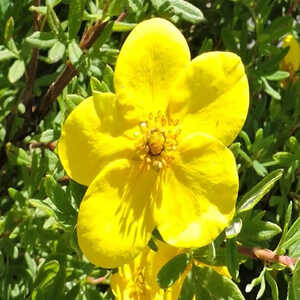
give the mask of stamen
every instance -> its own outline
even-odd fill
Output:
[[[138,155],[139,159],[143,161],[142,168],[148,171],[151,167],[158,171],[159,171],[165,167],[168,167],[170,163],[174,160],[174,151],[176,151],[177,145],[177,138],[180,133],[180,129],[178,125],[178,120],[174,120],[168,119],[160,110],[154,117],[151,112],[148,117],[148,120],[141,123],[139,127],[140,131],[134,133],[134,137],[138,139],[136,148],[139,154]]]

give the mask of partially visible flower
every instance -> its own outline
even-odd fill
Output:
[[[280,68],[290,73],[290,77],[294,82],[295,78],[295,73],[299,70],[300,66],[300,45],[297,39],[291,34],[289,34],[284,38],[282,47],[287,48],[285,47],[290,47],[288,52],[281,62]]]
[[[184,253],[184,249],[179,249],[159,241],[155,241],[158,247],[158,251],[156,252],[146,247],[140,255],[130,263],[118,268],[118,272],[112,275],[111,280],[111,288],[117,300],[177,300],[179,296],[185,277],[192,268],[192,261],[180,278],[169,288],[165,290],[160,288],[157,282],[157,275],[160,270],[167,262],[180,253]],[[199,266],[211,267],[216,272],[224,276],[231,277],[226,266],[209,266],[196,261],[193,262],[193,263]]]
[[[226,146],[230,145],[241,129],[247,116],[249,97],[248,81],[240,57],[231,52],[209,52],[190,60],[190,52],[185,39],[179,30],[167,20],[155,18],[139,23],[125,41],[117,61],[114,77],[115,93],[95,93],[76,107],[65,122],[58,145],[58,152],[62,163],[69,176],[78,182],[89,186],[79,209],[77,232],[79,245],[85,255],[92,263],[106,268],[117,267],[130,262],[146,247],[153,230],[157,228],[165,241],[173,246],[186,248],[203,246],[211,243],[230,222],[234,214],[238,190],[238,174],[234,156]]]

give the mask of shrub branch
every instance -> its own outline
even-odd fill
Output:
[[[265,262],[274,263],[279,263],[288,267],[292,269],[294,268],[298,260],[289,256],[282,255],[278,255],[274,252],[269,249],[264,249],[253,247],[254,248],[243,246],[238,246],[237,248],[239,253],[248,257],[261,260]]]

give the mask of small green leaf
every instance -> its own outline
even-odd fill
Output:
[[[127,32],[133,30],[134,28],[137,24],[135,23],[119,22],[114,22],[113,27],[114,28],[112,28],[114,32]]]
[[[222,39],[225,46],[227,50],[233,51],[234,52],[238,52],[237,43],[234,38],[233,31],[231,27],[223,27],[221,33]]]
[[[162,267],[157,276],[157,280],[160,287],[164,289],[168,288],[174,284],[175,282],[185,270],[190,261],[190,257],[187,253],[183,253],[178,255],[173,258],[167,263]]]
[[[47,205],[42,202],[41,200],[37,199],[29,199],[29,204],[34,207],[37,208],[41,209],[43,212],[50,216],[54,216],[55,214],[53,210]]]
[[[59,41],[57,41],[50,49],[48,55],[49,58],[51,63],[55,63],[62,59],[65,52],[65,45]]]
[[[46,15],[47,13],[47,7],[45,6],[35,6],[33,5],[29,7],[29,11],[34,12],[36,12],[40,14],[41,15]]]
[[[137,13],[143,9],[144,0],[127,0],[127,4],[130,9],[133,13]]]
[[[67,194],[65,190],[61,187],[51,175],[47,175],[44,181],[44,186],[46,193],[49,198],[42,201],[51,208],[55,212],[55,216],[60,223],[64,226],[69,227],[69,226],[73,227],[76,223],[77,214],[75,210],[72,206],[70,199]]]
[[[37,280],[36,278],[35,286],[41,288],[45,288],[46,286],[51,284],[54,280],[59,270],[60,266],[58,261],[56,260],[52,260],[42,264],[38,269]]]
[[[25,71],[25,64],[23,60],[16,60],[9,69],[8,76],[8,78],[11,83],[15,83],[17,81],[24,75]]]
[[[11,16],[6,23],[5,29],[4,36],[5,41],[7,42],[13,37],[14,29],[14,18]]]
[[[236,218],[238,219],[234,220],[232,224],[226,228],[225,232],[226,236],[227,239],[231,239],[237,237],[240,232],[242,228],[242,220],[240,218]]]
[[[226,277],[219,274],[212,269],[207,267],[199,267],[193,266],[192,273],[193,271],[193,276],[197,299],[223,299],[240,300],[244,300],[243,296],[237,285],[231,280]]]
[[[70,40],[74,39],[76,36],[79,30],[81,25],[81,21],[86,3],[86,0],[70,0],[69,9],[68,21],[69,35]]]
[[[103,73],[103,80],[109,88],[112,93],[114,90],[114,72],[112,68],[108,65],[106,65]]]
[[[47,21],[51,29],[55,34],[59,34],[62,36],[64,36],[64,32],[61,27],[60,21],[56,14],[54,10],[55,3],[51,3],[47,0],[46,2],[47,6]]]
[[[182,0],[168,0],[172,7],[174,12],[174,14],[191,23],[196,24],[205,21],[205,19],[201,10],[197,7],[186,1]]]
[[[1,50],[0,53],[0,62],[7,60],[9,60],[13,58],[14,58],[18,57],[11,51],[7,49],[3,49],[5,50]]]
[[[101,83],[97,78],[96,78],[92,76],[90,79],[90,86],[92,91],[95,92],[110,92],[110,90],[106,83],[102,81]]]
[[[258,161],[257,160],[253,160],[253,167],[257,174],[262,177],[266,176],[268,173],[267,169]]]
[[[101,91],[99,92],[103,91],[101,89],[101,84],[99,80],[95,77],[91,76],[90,81],[90,87],[93,93],[95,91]]]
[[[269,192],[276,182],[277,181],[281,178],[283,174],[283,169],[279,169],[272,172],[264,178],[249,191],[244,195],[238,205],[238,209],[237,212],[240,213],[247,211],[251,209]]]
[[[279,293],[277,283],[275,279],[274,279],[272,275],[268,270],[266,273],[266,278],[267,282],[269,285],[271,289],[272,297],[273,300],[279,300]]]
[[[263,268],[263,269],[258,277],[253,279],[250,284],[247,284],[245,290],[246,293],[250,293],[254,287],[260,284],[261,284],[263,278],[264,278],[266,270],[266,268]]]
[[[190,271],[186,276],[183,283],[181,290],[180,295],[178,300],[193,300],[194,296],[194,287],[192,275],[192,271]]]
[[[31,45],[36,48],[43,49],[47,49],[52,47],[57,41],[56,37],[55,36],[52,32],[42,32],[36,31],[38,32],[35,32],[30,36],[25,39],[25,41]]]
[[[238,257],[237,247],[235,241],[236,240],[230,239],[226,241],[226,264],[231,275],[233,279],[233,280],[238,281],[239,268]]]
[[[288,300],[296,300],[300,299],[300,284],[299,286],[300,278],[300,259],[296,265],[295,269],[293,272],[293,274],[291,282],[289,283],[288,292]]]
[[[6,146],[6,153],[9,161],[14,165],[30,167],[31,163],[31,159],[27,152],[21,148],[19,148],[10,143],[7,143]]]
[[[75,40],[72,40],[70,44],[68,46],[69,57],[72,64],[75,65],[78,63],[83,53],[81,49]]]
[[[243,226],[240,234],[237,238],[246,244],[257,245],[261,242],[269,240],[281,232],[281,228],[276,224],[269,221],[263,221],[262,218],[265,212],[263,211],[258,212],[254,211],[253,213],[243,220]]]
[[[265,92],[275,99],[277,100],[281,100],[281,96],[280,93],[279,93],[270,86],[267,80],[263,77],[261,77],[261,79],[264,85],[264,88]]]
[[[279,70],[270,75],[264,77],[268,80],[278,81],[283,80],[289,77],[290,75],[290,73],[285,71],[281,71]]]
[[[107,14],[110,16],[118,16],[124,11],[125,7],[126,0],[111,0],[108,9]]]

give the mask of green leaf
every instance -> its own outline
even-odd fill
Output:
[[[14,29],[14,18],[11,16],[6,23],[5,29],[4,36],[5,41],[7,42],[13,37]]]
[[[295,234],[288,239],[283,243],[282,242],[281,248],[286,249],[287,249],[292,245],[295,243],[300,241],[300,232],[296,232]]]
[[[68,46],[68,51],[70,60],[73,65],[76,65],[79,61],[83,53],[81,49],[75,40],[72,40],[70,44]]]
[[[196,286],[196,293],[197,299],[213,300],[214,299],[223,300],[227,299],[236,300],[244,300],[243,296],[237,285],[231,280],[226,277],[219,274],[212,269],[207,267],[199,267],[193,266],[192,272],[193,272],[194,285]]]
[[[37,277],[35,282],[35,286],[40,288],[44,288],[48,285],[52,285],[51,284],[54,280],[59,270],[60,266],[58,261],[56,260],[53,260],[46,262],[39,266]]]
[[[55,216],[55,212],[47,205],[42,202],[41,200],[37,199],[30,199],[28,200],[30,205],[36,208],[39,208],[40,209],[45,213],[50,216]]]
[[[250,293],[254,287],[260,284],[261,284],[262,281],[265,275],[266,269],[267,268],[263,268],[263,269],[258,277],[253,279],[250,284],[247,284],[245,289],[246,293]]]
[[[61,187],[51,175],[47,175],[44,181],[44,186],[46,193],[49,198],[42,201],[51,208],[55,213],[57,219],[62,225],[67,227],[71,226],[71,227],[75,226],[76,222],[77,214],[74,208],[72,207],[70,199],[63,188]]]
[[[70,0],[69,9],[68,22],[69,36],[70,40],[74,39],[79,31],[84,10],[86,4],[86,0]]]
[[[275,279],[274,279],[272,275],[268,270],[266,273],[266,278],[267,282],[269,285],[271,289],[272,297],[273,300],[279,300],[279,293],[277,283]]]
[[[34,12],[36,12],[40,14],[41,15],[46,15],[47,13],[47,7],[45,6],[35,6],[33,5],[29,7],[29,11]]]
[[[275,99],[277,100],[281,100],[281,96],[280,93],[279,93],[270,86],[267,80],[263,77],[261,77],[261,79],[264,85],[264,91],[269,95]]]
[[[29,269],[29,271],[33,279],[34,280],[36,276],[37,268],[36,262],[35,261],[30,255],[27,251],[24,256],[26,263]]]
[[[57,41],[56,37],[55,36],[52,32],[42,32],[36,31],[38,32],[35,32],[30,36],[25,39],[25,41],[31,45],[36,48],[43,49],[47,49],[52,47]]]
[[[249,191],[242,197],[240,202],[238,204],[238,208],[237,210],[238,214],[247,211],[251,209],[269,192],[276,182],[277,181],[281,178],[283,174],[283,169],[279,169],[272,172],[264,178]]]
[[[114,72],[112,68],[108,65],[106,65],[103,73],[103,80],[109,88],[112,93],[114,90]]]
[[[237,247],[234,239],[228,239],[226,243],[226,264],[230,273],[231,277],[232,275],[233,280],[238,281],[239,270],[238,255]]]
[[[0,62],[7,60],[9,60],[13,58],[14,58],[18,57],[11,51],[7,49],[3,49],[5,50],[0,50]]]
[[[143,9],[144,0],[127,0],[127,4],[130,9],[133,13],[137,13]]]
[[[290,75],[290,73],[285,71],[281,71],[279,70],[270,75],[264,77],[268,80],[278,81],[283,80],[289,77]]]
[[[238,219],[234,220],[232,224],[226,228],[225,232],[226,236],[227,239],[231,239],[237,237],[240,232],[242,228],[242,220],[240,218],[236,218]]]
[[[174,14],[191,23],[196,24],[205,21],[205,19],[201,10],[195,6],[188,2],[183,0],[168,0],[172,8],[173,8]]]
[[[180,295],[178,300],[193,300],[194,294],[194,287],[192,275],[192,271],[190,271],[186,276],[183,283],[181,290]]]
[[[227,26],[228,27],[223,27],[221,33],[222,39],[226,49],[237,53],[238,51],[237,44],[234,38],[233,32],[232,28]]]
[[[137,24],[135,23],[119,22],[114,22],[112,30],[116,32],[127,32],[132,30]]]
[[[96,78],[92,76],[91,75],[90,81],[90,85],[92,92],[105,92],[103,93],[108,92],[110,92],[110,90],[106,83],[102,81],[101,83],[97,78]]]
[[[243,226],[240,234],[237,238],[245,243],[245,244],[258,245],[261,243],[259,242],[267,241],[269,240],[281,232],[281,228],[276,224],[269,221],[263,221],[261,220],[265,212],[261,211],[256,214],[256,211],[243,220]]]
[[[288,294],[288,300],[296,300],[300,299],[300,284],[299,286],[300,278],[300,262],[299,260],[293,273],[293,274],[291,282],[289,283]]]
[[[253,167],[258,175],[263,177],[267,175],[268,173],[267,169],[258,161],[257,160],[253,160]]]
[[[111,0],[110,3],[107,13],[110,16],[118,16],[124,11],[125,7],[126,0]]]
[[[9,161],[14,165],[30,167],[31,163],[31,159],[27,152],[21,148],[19,148],[10,143],[7,143],[6,146],[6,153]]]
[[[66,97],[65,101],[67,106],[70,111],[71,111],[79,104],[84,100],[84,98],[76,94],[68,94]]]
[[[62,38],[64,36],[64,32],[62,28],[61,27],[60,21],[56,14],[54,10],[55,3],[50,3],[54,1],[46,0],[47,10],[47,21],[52,31],[57,35],[61,35]]]
[[[162,267],[157,276],[157,280],[160,287],[164,289],[168,288],[174,284],[176,280],[180,277],[185,270],[190,261],[190,257],[187,253],[183,253],[178,255],[173,258],[167,263]]]
[[[50,49],[48,55],[49,58],[51,63],[55,63],[59,61],[59,60],[63,58],[65,52],[65,48],[66,48],[64,44],[59,41],[57,41]]]
[[[47,129],[40,134],[35,136],[34,139],[35,139],[42,143],[49,143],[58,139],[60,134],[59,132],[52,129]]]
[[[25,64],[23,60],[16,60],[11,66],[9,69],[8,76],[8,78],[11,83],[15,83],[17,81],[24,75],[25,71]]]

